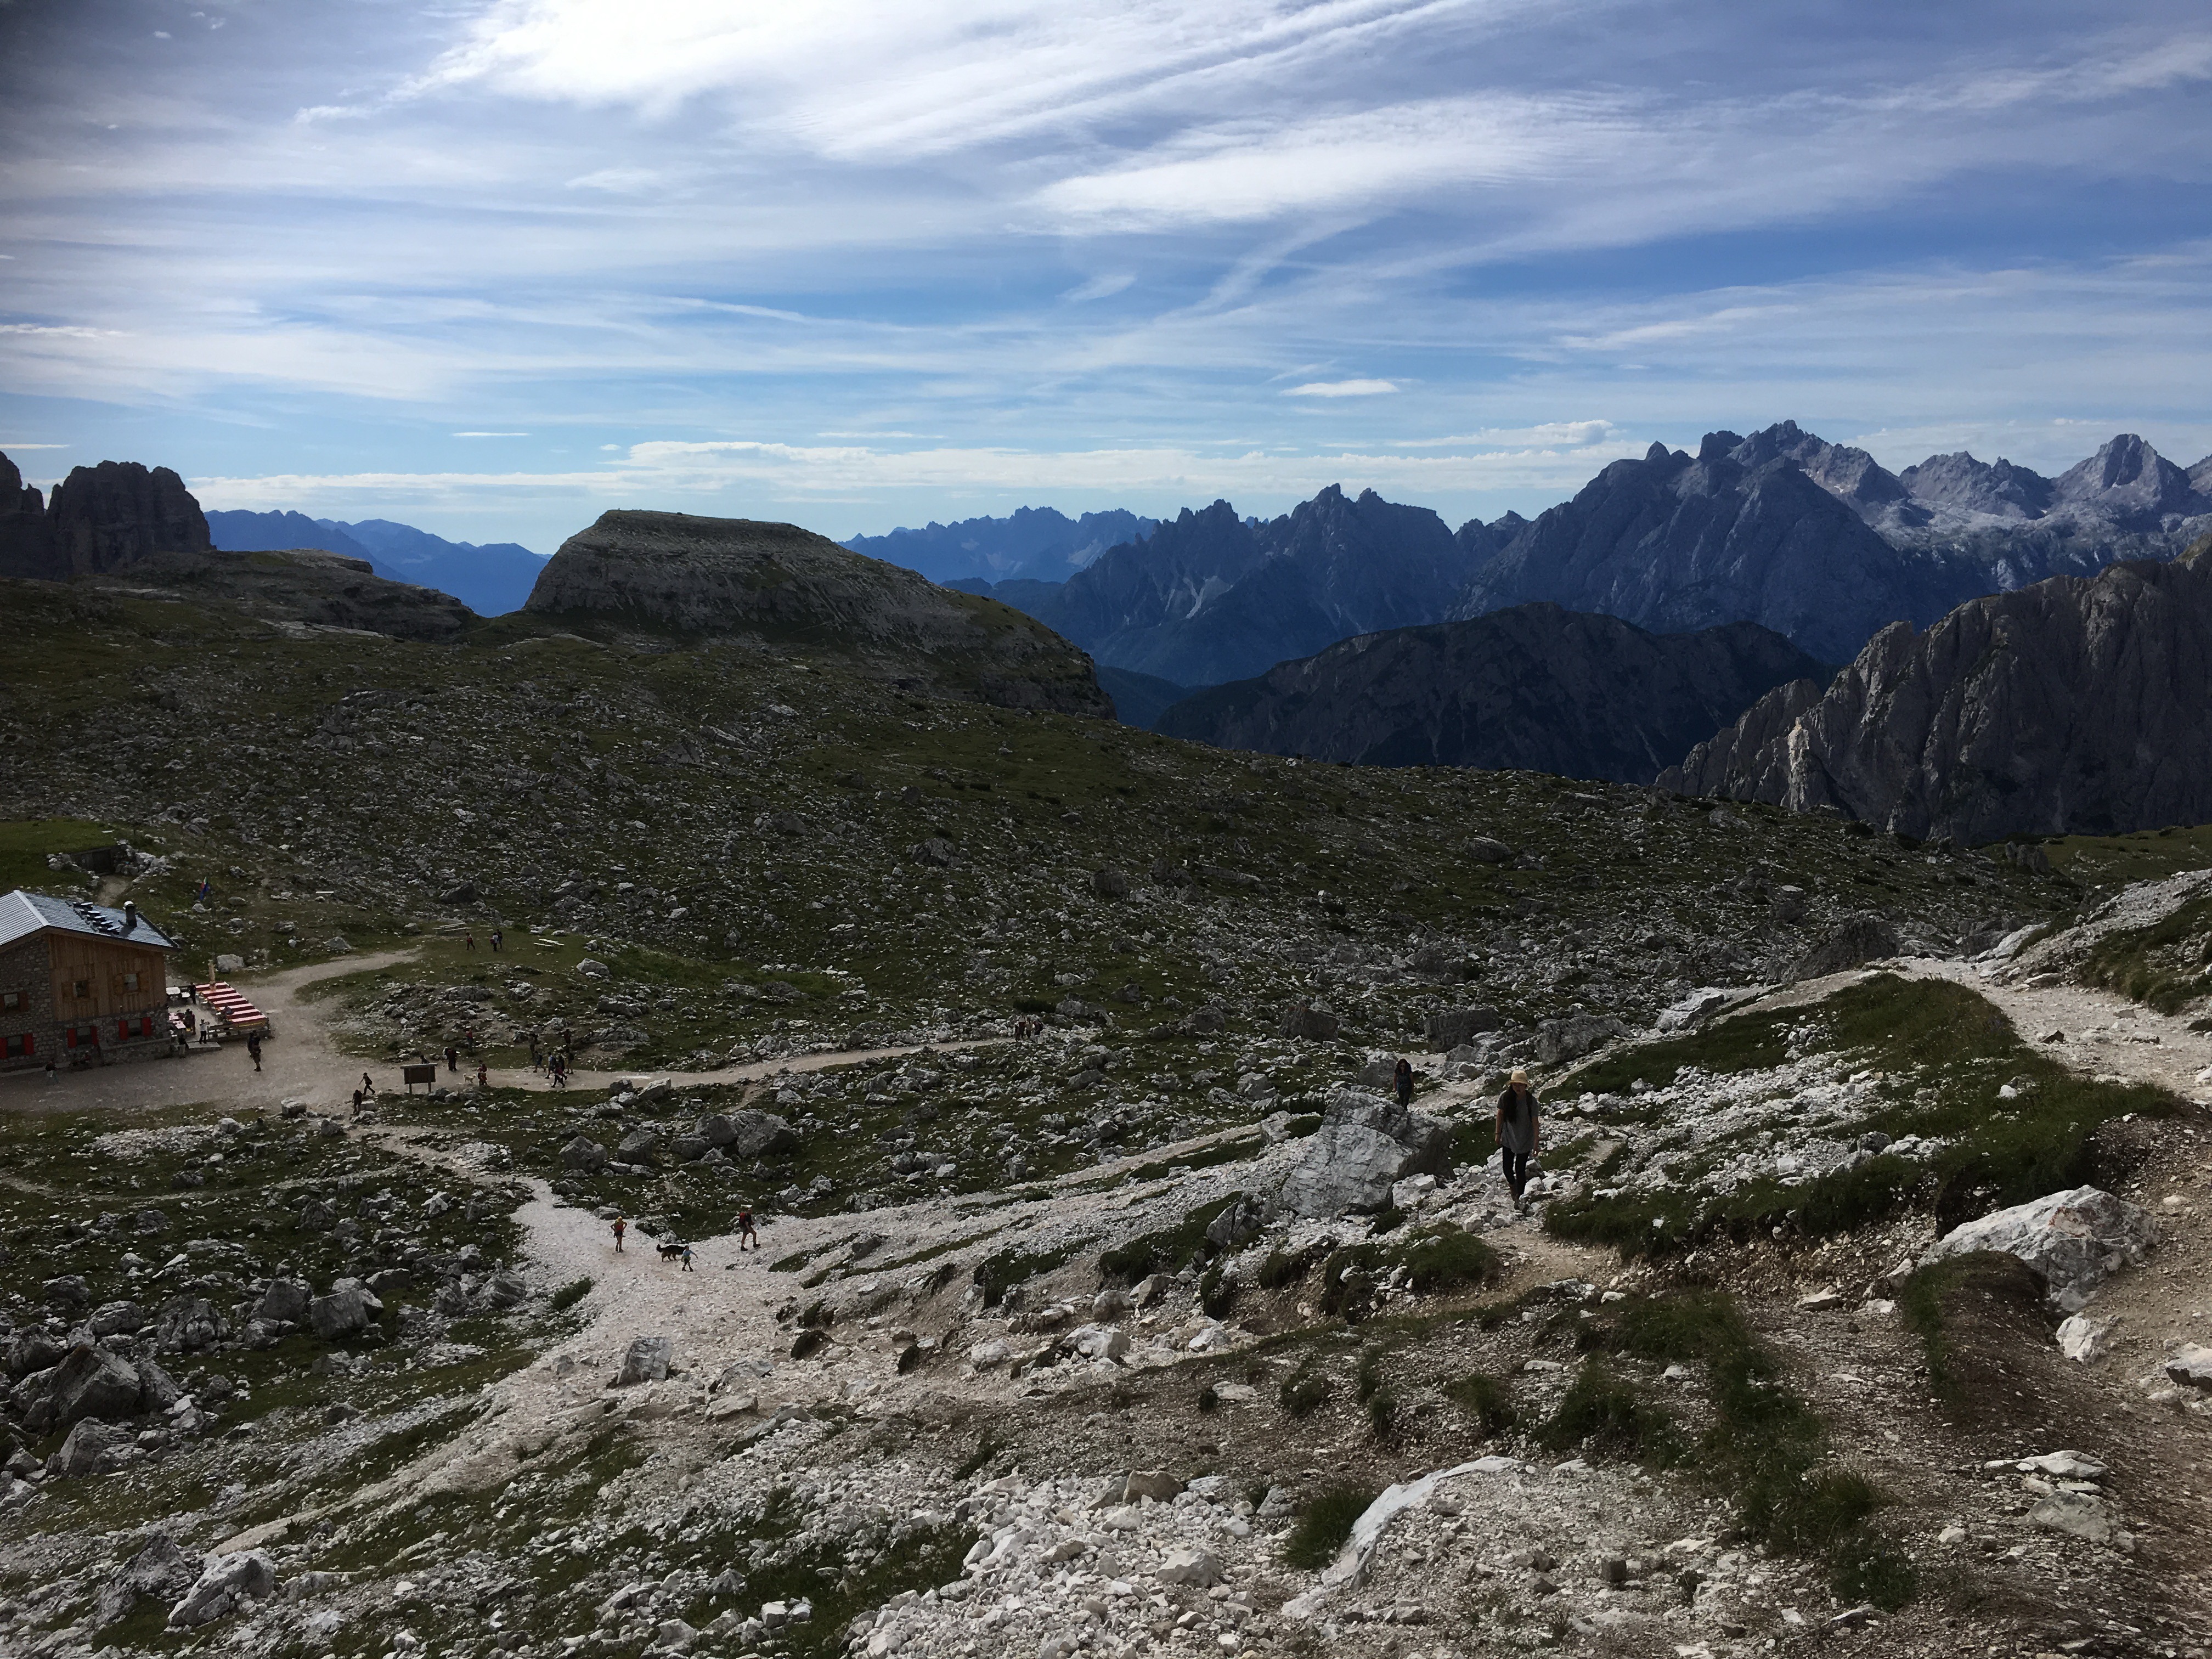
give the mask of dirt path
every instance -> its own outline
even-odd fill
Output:
[[[317,1109],[349,1109],[352,1092],[365,1075],[386,1092],[401,1087],[395,1066],[344,1053],[331,1040],[326,1005],[302,996],[307,988],[330,978],[369,971],[412,959],[414,950],[351,956],[237,983],[270,1018],[274,1036],[263,1045],[261,1069],[257,1072],[241,1042],[193,1050],[180,1057],[118,1063],[64,1074],[50,1085],[40,1071],[0,1075],[0,1111],[107,1110],[127,1112],[206,1103],[232,1112],[274,1109],[286,1101],[303,1101]],[[805,1054],[704,1072],[684,1072],[658,1068],[570,1072],[568,1089],[588,1094],[624,1079],[665,1079],[679,1087],[764,1082],[779,1076],[914,1054],[991,1046],[1006,1039],[982,1038],[939,1043]],[[493,1068],[488,1076],[493,1087],[557,1091],[545,1076],[523,1068]],[[444,1073],[441,1079],[458,1084],[473,1078],[473,1072]]]

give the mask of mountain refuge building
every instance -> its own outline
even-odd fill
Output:
[[[120,910],[18,889],[0,896],[0,1070],[160,1056],[168,1049],[167,958],[176,945],[127,902]]]

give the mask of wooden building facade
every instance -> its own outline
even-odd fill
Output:
[[[90,1063],[161,1055],[170,1051],[166,960],[174,944],[127,902],[120,910],[21,890],[0,895],[0,1070]]]

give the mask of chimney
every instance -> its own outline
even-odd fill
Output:
[[[124,932],[126,935],[135,931],[138,922],[138,916],[135,902],[125,899],[123,907],[125,923]]]

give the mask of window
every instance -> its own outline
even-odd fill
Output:
[[[18,1036],[10,1036],[0,1040],[4,1042],[4,1050],[0,1050],[0,1054],[8,1058],[33,1056],[35,1050],[35,1036],[30,1033]]]
[[[88,998],[91,995],[89,981],[80,979],[72,981],[72,996],[78,999]]]
[[[15,1012],[23,1008],[23,993],[11,991],[0,994],[0,1012]]]
[[[126,992],[137,992],[140,988],[140,976],[137,972],[122,975],[122,988]]]

